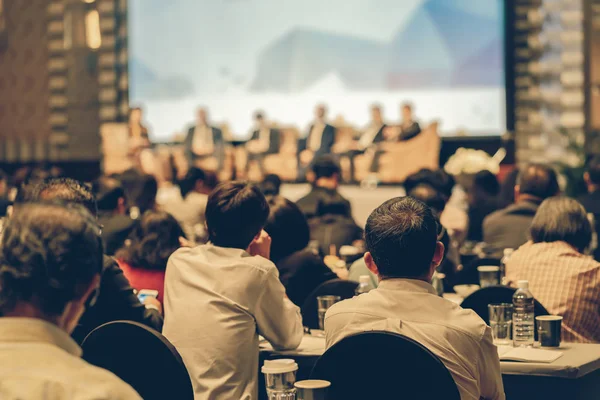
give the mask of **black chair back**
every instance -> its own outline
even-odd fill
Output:
[[[307,298],[301,308],[301,312],[303,319],[303,325],[313,329],[319,329],[318,316],[318,309],[317,296],[333,295],[338,296],[343,300],[351,298],[355,295],[356,288],[358,287],[358,283],[351,281],[338,279],[334,279],[325,282],[318,286]]]
[[[455,285],[462,284],[479,284],[479,273],[477,269],[480,266],[501,266],[501,260],[497,258],[493,258],[489,257],[483,258],[476,257],[470,260],[466,263],[463,263],[463,269],[457,273],[454,283]]]
[[[171,399],[193,400],[194,396],[192,384],[186,368],[179,354],[173,345],[162,335],[156,331],[136,322],[128,321],[115,321],[104,324],[95,329],[84,339],[82,346],[84,359],[94,365],[110,371],[134,388],[143,399],[148,400],[173,398]]]
[[[418,342],[398,334],[380,331],[373,331],[348,336],[329,348],[318,360],[311,374],[311,379],[323,379],[332,383],[328,399],[333,400],[368,399],[381,399],[460,400],[460,395],[452,376],[439,358]]]
[[[512,304],[512,298],[517,289],[504,286],[492,286],[477,290],[465,298],[461,304],[462,308],[474,310],[489,326],[489,314],[488,305],[496,303],[505,303]],[[534,312],[535,316],[549,315],[549,313],[541,303],[534,299]]]

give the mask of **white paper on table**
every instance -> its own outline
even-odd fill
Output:
[[[325,338],[323,337],[307,335],[304,335],[302,341],[297,349],[288,351],[278,351],[279,354],[313,354],[320,355],[324,352],[325,348]],[[269,342],[260,337],[259,345],[261,349],[269,350],[273,350],[273,348]]]
[[[537,348],[525,347],[497,346],[498,354],[501,361],[514,361],[521,362],[544,363],[551,363],[555,361],[563,355],[563,352],[552,350],[546,350]]]

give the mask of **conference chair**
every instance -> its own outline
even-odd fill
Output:
[[[162,335],[156,331],[136,322],[128,321],[115,321],[104,324],[93,330],[82,342],[83,358],[91,364],[110,371],[134,388],[143,399],[148,400],[170,399],[193,400],[194,396],[192,384],[189,375],[181,357],[173,345]]]
[[[439,358],[418,342],[399,334],[381,331],[372,331],[348,336],[332,346],[318,359],[311,374],[311,379],[322,379],[331,382],[328,400],[378,399],[460,400],[460,395],[452,376]]]
[[[480,266],[501,266],[501,259],[490,257],[481,258],[477,257],[472,259],[465,263],[463,261],[463,269],[457,273],[456,278],[454,284],[479,284],[479,273],[477,269]]]
[[[337,279],[332,279],[321,284],[308,296],[301,308],[301,312],[303,319],[303,325],[313,329],[319,329],[318,316],[318,310],[317,297],[320,296],[330,295],[339,296],[341,300],[352,298],[355,294],[358,283],[352,281]]]
[[[477,290],[465,298],[461,304],[461,307],[465,309],[471,309],[477,314],[489,325],[489,312],[488,305],[490,304],[505,303],[512,304],[512,298],[517,289],[505,286],[492,286]],[[549,313],[541,303],[534,298],[534,316],[540,316],[549,315]],[[535,340],[537,340],[537,328],[534,330]]]

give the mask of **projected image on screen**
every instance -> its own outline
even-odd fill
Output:
[[[400,119],[400,104],[407,101],[413,104],[416,117],[424,123],[439,120],[442,134],[494,135],[503,133],[505,125],[505,101],[503,47],[503,16],[501,0],[287,0],[130,0],[130,97],[132,104],[143,105],[153,140],[168,140],[193,123],[197,106],[207,106],[214,123],[226,123],[234,137],[246,138],[252,126],[252,114],[257,110],[264,110],[268,119],[282,125],[293,125],[304,131],[312,119],[315,103],[327,103],[331,122],[345,123],[361,128],[369,121],[369,105],[375,103],[382,104],[386,120],[392,123]]]

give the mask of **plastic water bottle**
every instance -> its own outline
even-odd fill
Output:
[[[361,275],[359,278],[359,284],[355,291],[355,294],[358,295],[369,292],[370,278],[368,275]]]
[[[503,257],[501,261],[500,274],[500,281],[501,285],[507,285],[506,272],[506,265],[509,260],[514,252],[514,249],[510,248],[506,248],[503,252]]]
[[[534,298],[528,287],[528,281],[524,280],[518,280],[518,289],[513,296],[513,345],[516,347],[529,347],[533,346],[534,340]]]

